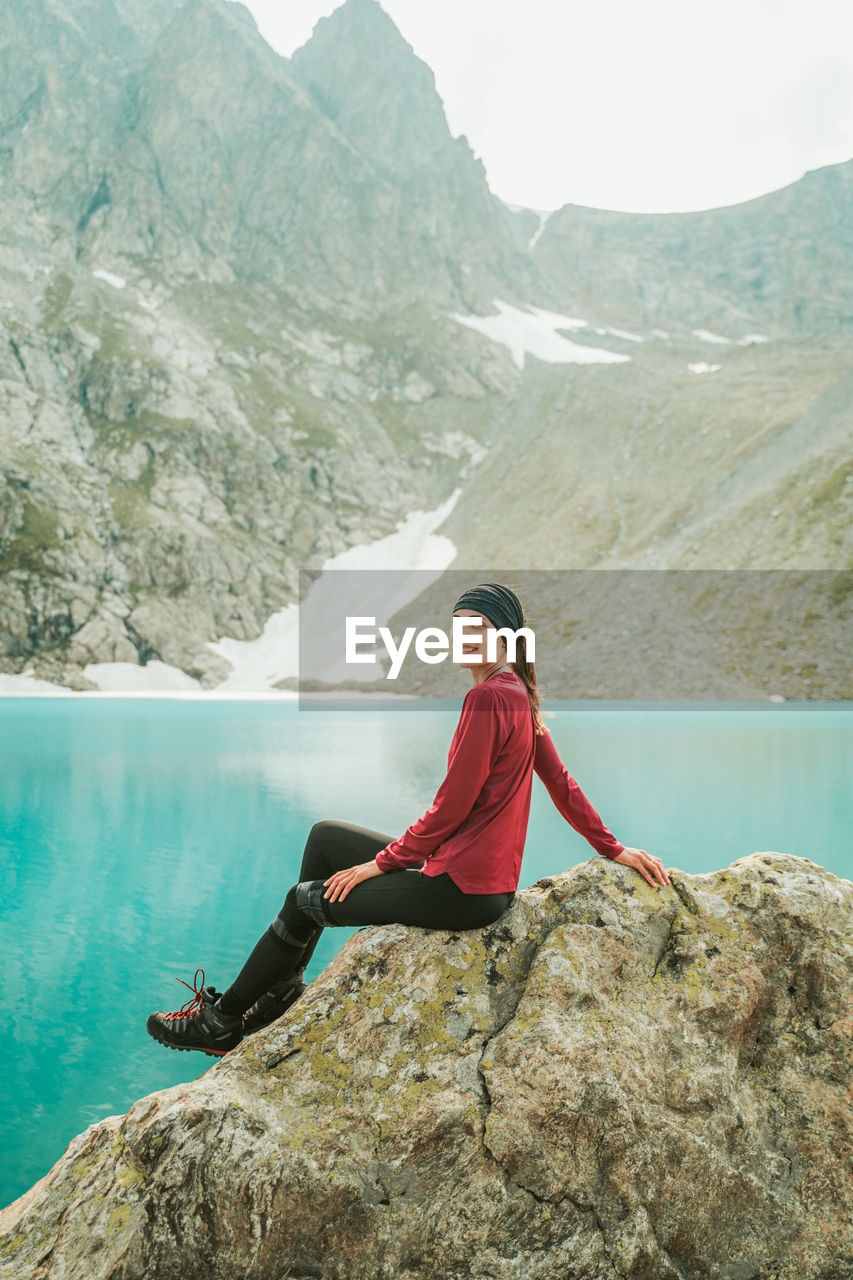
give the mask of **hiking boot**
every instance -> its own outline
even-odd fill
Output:
[[[243,1038],[242,1015],[226,1015],[217,1006],[221,994],[213,987],[204,985],[204,970],[197,969],[192,987],[182,979],[177,979],[194,992],[194,996],[180,1010],[168,1013],[160,1011],[151,1014],[146,1021],[146,1030],[154,1039],[170,1048],[178,1050],[197,1050],[212,1056],[222,1056],[238,1045]],[[196,984],[200,973],[202,985]]]
[[[283,980],[262,996],[243,1016],[243,1034],[248,1035],[268,1025],[279,1018],[303,993],[307,988],[299,972]]]

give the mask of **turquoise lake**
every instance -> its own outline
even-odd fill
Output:
[[[398,836],[428,808],[442,779],[461,700],[434,710],[299,710],[295,703],[22,697],[0,699],[0,832],[4,1062],[0,1086],[4,1121],[0,1205],[8,1204],[48,1171],[77,1132],[157,1089],[194,1078],[215,1064],[215,1058],[169,1051],[146,1036],[145,1019],[153,1009],[178,1009],[191,995],[176,979],[191,981],[198,966],[220,990],[229,984],[297,878],[305,839],[314,821],[336,817]],[[837,875],[853,879],[853,703],[595,703],[548,703],[548,724],[563,761],[618,838],[692,874],[716,870],[754,851],[780,851],[806,857]],[[557,811],[536,777],[520,888],[597,855]],[[326,929],[305,977],[316,977],[355,929]]]

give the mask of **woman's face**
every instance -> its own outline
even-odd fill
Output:
[[[480,617],[483,621],[476,626],[470,625],[466,626],[466,637],[463,647],[463,660],[458,664],[462,667],[487,674],[502,666],[506,653],[506,645],[503,637],[498,637],[495,653],[495,660],[489,665],[486,637],[489,631],[496,630],[495,626],[480,610],[463,608],[454,612],[453,617]]]

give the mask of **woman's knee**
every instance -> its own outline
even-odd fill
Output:
[[[320,877],[325,878],[329,872],[329,852],[340,833],[339,824],[332,820],[319,820],[312,825],[306,840],[299,874],[302,881]]]
[[[324,927],[334,922],[329,914],[327,901],[325,897],[326,887],[324,880],[314,879],[294,884],[287,893],[280,915],[288,923],[292,922],[296,927],[309,927],[313,930],[317,925]]]
[[[334,820],[325,819],[319,820],[312,825],[309,831],[307,844],[314,845],[337,834],[340,829],[340,824]]]
[[[310,939],[312,926],[310,921],[303,916],[296,906],[290,891],[281,909],[276,917],[272,922],[270,927],[273,933],[286,945],[300,947],[305,946]]]

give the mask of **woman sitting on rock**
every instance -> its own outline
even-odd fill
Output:
[[[321,820],[311,828],[303,855],[299,882],[290,887],[280,912],[255,947],[233,984],[221,994],[196,976],[193,999],[177,1012],[150,1014],[147,1032],[167,1047],[221,1056],[237,1046],[244,1036],[277,1019],[306,988],[302,976],[324,927],[397,923],[451,931],[482,928],[495,922],[512,903],[519,880],[530,805],[533,770],[541,777],[561,814],[600,854],[635,868],[651,883],[670,883],[660,860],[643,850],[625,847],[612,835],[561,761],[542,719],[533,663],[527,661],[525,635],[517,636],[516,661],[508,665],[505,639],[499,636],[495,660],[487,661],[486,637],[489,629],[508,628],[515,633],[526,624],[520,600],[510,588],[488,582],[462,593],[452,613],[481,618],[478,637],[463,647],[474,684],[465,696],[449,752],[447,774],[427,812],[398,839],[341,821]]]

